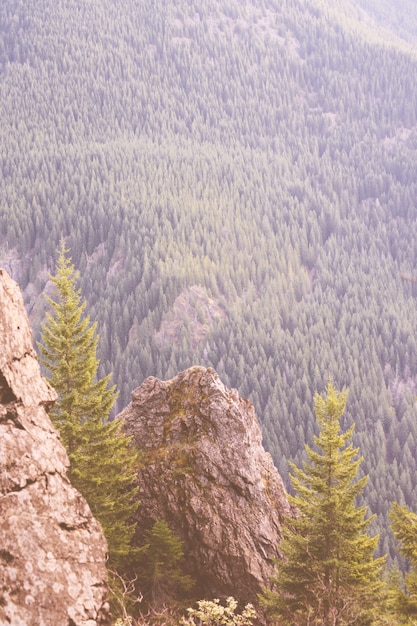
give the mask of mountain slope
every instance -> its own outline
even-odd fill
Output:
[[[347,24],[324,3],[304,0],[193,1],[149,0],[45,0],[31,4],[5,0],[0,7],[0,92],[1,242],[0,259],[22,286],[33,323],[37,325],[44,309],[38,294],[47,286],[47,270],[53,270],[55,250],[61,236],[67,237],[92,317],[98,319],[103,370],[112,370],[120,392],[119,409],[128,402],[130,392],[149,374],[166,379],[195,363],[214,367],[224,381],[252,399],[263,425],[266,444],[284,477],[288,460],[301,461],[304,442],[313,440],[312,396],[332,376],[337,387],[350,387],[347,420],[357,422],[357,439],[371,477],[367,498],[384,526],[390,501],[396,497],[416,509],[417,434],[414,405],[417,371],[415,329],[417,325],[416,284],[398,275],[415,276],[416,248],[413,236],[416,215],[417,61],[405,48],[364,36],[369,30]]]

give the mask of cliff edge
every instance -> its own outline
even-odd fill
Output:
[[[85,500],[71,485],[66,476],[68,460],[65,450],[47,414],[47,408],[54,402],[56,394],[41,375],[35,352],[32,345],[32,337],[19,288],[4,270],[0,270],[0,553],[0,624],[18,626],[101,626],[108,623],[107,580],[105,563],[107,547],[100,525],[93,517]]]

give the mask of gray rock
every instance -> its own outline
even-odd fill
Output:
[[[243,602],[254,601],[262,586],[268,585],[274,569],[272,559],[279,557],[282,517],[292,513],[282,481],[269,455],[262,446],[261,431],[251,402],[240,398],[236,390],[226,389],[214,370],[193,366],[166,383],[151,377],[132,393],[131,403],[120,415],[141,452],[141,466],[139,472],[139,528],[146,529],[158,518],[165,518],[171,529],[184,540],[187,572],[197,581],[197,594],[213,597],[232,595]]]
[[[0,270],[0,552],[0,624],[18,626],[95,626],[108,624],[107,579],[105,563],[107,547],[100,525],[93,517],[85,499],[71,486],[66,475],[69,462],[64,448],[47,414],[47,409],[55,401],[56,393],[41,375],[32,343],[32,338],[20,291],[4,270]]]

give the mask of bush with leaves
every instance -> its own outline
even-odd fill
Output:
[[[202,600],[198,601],[198,609],[188,608],[188,618],[184,618],[180,621],[181,626],[198,626],[202,625],[213,626],[252,626],[253,621],[256,617],[256,613],[252,604],[247,604],[241,614],[236,614],[237,602],[232,596],[226,599],[226,606],[222,606],[217,598],[212,601]]]

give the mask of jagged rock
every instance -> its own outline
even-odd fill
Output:
[[[166,383],[151,377],[132,393],[132,401],[119,417],[124,418],[126,431],[133,436],[142,458],[139,474],[139,528],[146,529],[158,518],[165,518],[171,529],[184,540],[186,568],[197,582],[197,593],[210,597],[232,595],[245,602],[255,600],[263,585],[268,585],[273,568],[272,558],[279,557],[278,547],[281,537],[282,516],[292,513],[283,484],[270,455],[263,449],[260,428],[251,402],[240,398],[236,390],[229,390],[222,383],[214,370],[193,366]]]
[[[69,462],[64,448],[47,414],[46,410],[56,399],[56,393],[41,376],[20,291],[4,270],[0,270],[0,551],[0,624],[18,626],[93,626],[108,624],[107,583],[105,563],[107,547],[100,525],[93,517],[85,500],[69,483],[66,473]]]

